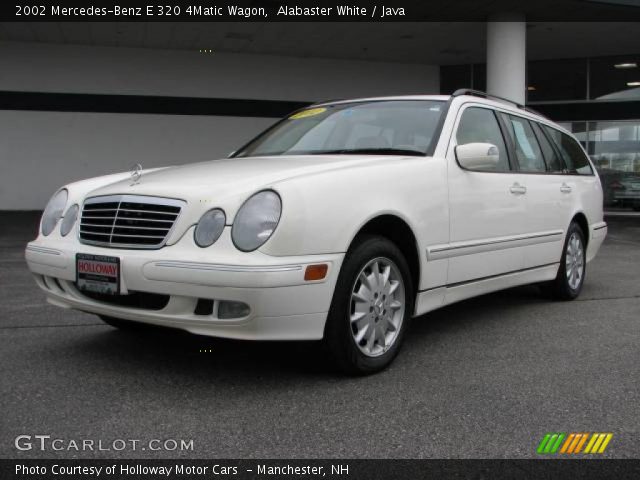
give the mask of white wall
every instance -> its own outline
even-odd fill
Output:
[[[234,54],[203,54],[190,52],[5,42],[0,44],[0,90],[13,91],[154,95],[305,101],[366,96],[420,93],[437,93],[439,89],[439,67],[433,66]],[[41,209],[51,194],[61,185],[70,181],[105,173],[126,170],[135,162],[147,167],[185,163],[223,156],[277,120],[268,118],[208,116],[49,112],[0,110],[0,209]]]
[[[9,111],[0,111],[0,210],[23,209],[41,209],[57,188],[72,181],[104,174],[130,170],[133,164],[140,163],[145,167],[180,164],[222,157],[248,141],[253,135],[273,123],[275,119],[261,118],[214,117],[178,115],[159,115]]]

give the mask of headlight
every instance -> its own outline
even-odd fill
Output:
[[[219,209],[214,209],[205,213],[200,219],[196,227],[194,234],[194,240],[197,245],[201,247],[207,247],[213,244],[220,236],[224,228],[226,221],[225,213]]]
[[[67,235],[71,230],[76,222],[79,210],[78,204],[74,204],[67,210],[62,221],[61,225],[60,232],[63,237]]]
[[[53,230],[61,217],[68,198],[68,192],[65,188],[57,192],[51,199],[47,205],[42,216],[41,227],[42,234],[45,236],[49,235]]]
[[[279,221],[282,207],[279,195],[273,191],[262,191],[249,198],[241,207],[237,213],[232,228],[232,239],[235,246],[240,250],[247,252],[257,249],[267,241],[275,230]]]

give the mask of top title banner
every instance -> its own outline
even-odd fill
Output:
[[[151,21],[186,20],[211,21],[286,21],[294,19],[298,21],[330,19],[334,21],[339,20],[374,20],[395,17],[407,17],[407,12],[410,8],[372,4],[366,6],[337,3],[331,6],[287,4],[271,5],[215,4],[193,2],[189,4],[168,3],[158,4],[147,3],[135,6],[125,5],[114,5],[104,6],[94,5],[72,6],[63,4],[47,5],[16,5],[15,17],[47,17],[47,20],[109,20],[134,21],[138,20]]]
[[[138,0],[117,2],[65,0],[55,1],[27,0],[10,0],[0,5],[0,20],[12,22],[57,21],[72,22],[76,21],[167,22],[177,21],[222,22],[373,22],[486,21],[496,15],[508,13],[518,14],[529,21],[640,21],[640,0],[538,0],[534,1],[512,0],[375,0],[371,1],[357,0],[344,1],[338,0],[222,0],[216,1]]]

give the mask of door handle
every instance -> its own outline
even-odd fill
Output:
[[[526,187],[521,185],[517,182],[515,182],[510,188],[510,192],[513,194],[517,195],[521,195],[526,194]]]
[[[562,183],[560,190],[563,193],[571,193],[572,189],[572,187],[565,183]]]

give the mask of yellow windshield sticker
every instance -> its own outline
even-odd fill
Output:
[[[314,108],[301,111],[290,116],[289,119],[294,119],[292,120],[304,118],[317,115],[322,113],[326,111],[326,108],[321,107],[319,108]]]

